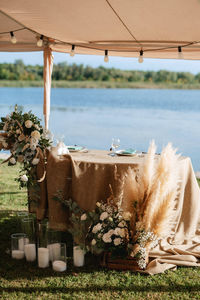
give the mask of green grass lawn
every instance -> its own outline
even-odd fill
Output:
[[[180,267],[175,271],[168,271],[164,274],[160,274],[151,276],[130,272],[125,272],[109,271],[98,266],[96,257],[86,256],[86,267],[77,269],[72,266],[72,262],[71,251],[68,251],[68,270],[64,273],[55,273],[50,267],[46,269],[39,269],[35,263],[26,263],[25,260],[21,261],[14,260],[10,258],[10,234],[20,231],[20,223],[16,213],[17,210],[23,210],[27,209],[27,201],[26,190],[18,190],[18,185],[14,180],[18,167],[8,167],[2,164],[0,167],[0,255],[0,299],[10,300],[15,299],[97,299],[178,299],[200,299],[200,269],[196,268],[186,268]],[[68,241],[66,233],[62,237]]]

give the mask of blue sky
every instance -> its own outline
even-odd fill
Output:
[[[155,59],[144,59],[143,63],[139,65],[137,58],[130,58],[110,57],[108,63],[104,63],[103,56],[83,55],[75,55],[73,58],[68,55],[70,54],[58,53],[54,52],[54,62],[57,63],[66,61],[68,64],[74,63],[88,65],[95,67],[102,65],[109,68],[113,67],[125,70],[151,70],[156,71],[160,70],[181,71],[190,72],[195,74],[200,72],[200,61],[185,60]],[[17,59],[22,59],[25,64],[33,64],[31,65],[39,64],[43,64],[43,56],[42,52],[17,53],[9,52],[11,53],[1,52],[0,57],[0,63],[9,62],[13,62]]]

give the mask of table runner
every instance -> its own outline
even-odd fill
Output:
[[[88,210],[94,209],[96,201],[105,201],[110,195],[110,190],[109,185],[111,185],[113,190],[114,195],[117,195],[121,186],[121,181],[129,167],[137,171],[139,166],[144,161],[144,157],[126,157],[122,156],[110,157],[108,151],[92,150],[87,153],[74,153],[70,155],[57,156],[54,148],[48,155],[47,171],[46,180],[41,185],[41,196],[39,204],[37,208],[37,218],[42,219],[48,211],[49,222],[51,227],[58,230],[66,230],[68,217],[66,211],[59,202],[52,199],[58,190],[63,191],[66,198],[70,197],[78,203],[83,209]],[[177,199],[176,211],[171,226],[171,234],[166,240],[162,240],[157,247],[150,252],[149,256],[151,260],[145,272],[152,274],[163,272],[168,269],[174,268],[178,265],[196,266],[200,266],[198,258],[200,257],[200,192],[192,166],[191,159],[180,157],[180,186],[179,195]],[[124,197],[128,198],[131,197],[131,182],[127,179],[124,185]],[[42,161],[38,166],[38,171],[41,177]]]

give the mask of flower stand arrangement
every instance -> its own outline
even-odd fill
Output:
[[[35,169],[40,160],[39,155],[40,150],[44,153],[47,148],[51,146],[51,140],[48,138],[43,129],[40,122],[40,119],[29,111],[28,113],[22,113],[22,111],[19,111],[16,104],[14,112],[6,116],[1,118],[0,127],[0,149],[6,150],[10,150],[11,156],[3,163],[8,162],[8,166],[14,166],[17,162],[21,163],[21,168],[19,176],[16,180],[19,182],[20,188],[33,186],[36,181],[36,175]]]
[[[129,243],[131,240],[131,235],[130,222],[131,214],[128,212],[124,213],[114,202],[113,193],[106,203],[97,202],[95,210],[88,212],[80,208],[76,202],[71,199],[67,200],[63,200],[60,192],[54,199],[62,202],[70,211],[70,222],[69,231],[73,236],[75,247],[74,245],[73,252],[74,266],[83,266],[84,259],[84,255],[86,252],[90,252],[95,255],[102,255],[101,265],[105,267],[113,267],[112,263],[118,261],[120,257],[127,257],[133,247]],[[135,259],[131,258],[132,264],[132,269],[138,268]],[[124,269],[125,260],[123,260],[123,265],[120,269]]]

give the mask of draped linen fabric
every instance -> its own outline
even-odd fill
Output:
[[[43,56],[44,54],[44,67],[43,71],[44,85],[44,96],[43,111],[45,123],[45,129],[48,130],[49,125],[50,107],[50,102],[51,84],[51,77],[53,69],[53,57],[51,49],[48,47],[46,47],[45,46]]]
[[[68,213],[61,203],[53,198],[60,191],[62,191],[65,199],[70,197],[76,201],[80,207],[88,211],[93,210],[97,201],[105,201],[110,195],[110,185],[112,188],[114,195],[117,195],[123,187],[124,197],[124,202],[132,199],[131,188],[131,182],[128,177],[123,185],[121,183],[124,175],[130,168],[137,172],[139,165],[143,163],[143,157],[110,157],[107,151],[93,150],[88,153],[75,153],[71,155],[57,156],[55,151],[51,151],[48,156],[47,171],[46,182],[42,183],[43,188],[43,193],[39,204],[42,209],[37,209],[37,215],[39,218],[44,217],[45,210],[49,219],[50,227],[57,230],[67,230],[68,224]],[[200,266],[200,191],[192,166],[190,159],[181,157],[179,164],[180,181],[179,192],[173,217],[170,226],[170,233],[168,237],[160,241],[157,247],[150,251],[149,255],[150,261],[145,272],[149,274],[161,273],[168,269],[174,269],[178,266]],[[46,195],[44,192],[45,185],[46,187]]]

